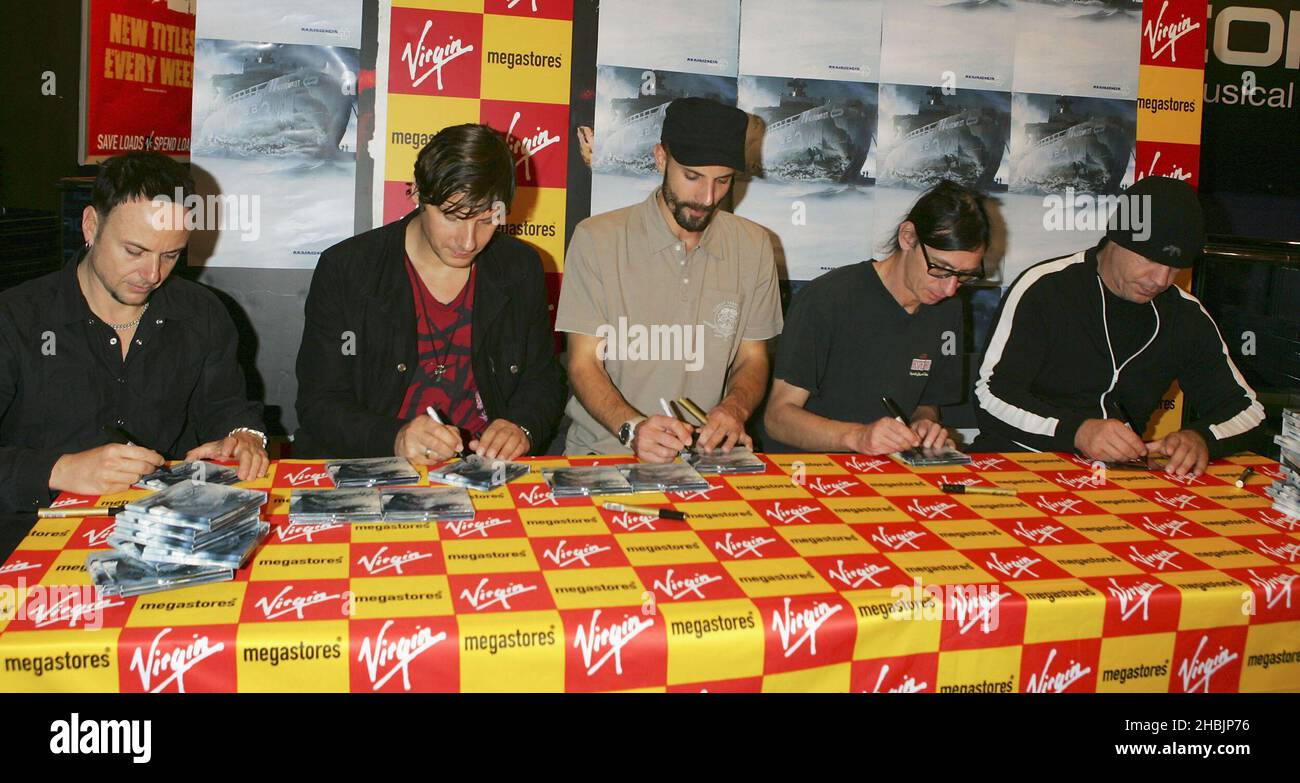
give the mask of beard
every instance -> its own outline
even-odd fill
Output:
[[[718,208],[720,204],[709,206],[680,200],[674,192],[668,182],[667,174],[665,174],[661,189],[664,200],[678,225],[683,229],[693,233],[702,231],[707,227]],[[687,213],[688,207],[706,213],[701,217],[694,217]]]

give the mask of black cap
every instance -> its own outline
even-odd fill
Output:
[[[661,141],[675,160],[684,166],[703,166],[720,165],[741,171],[745,169],[744,143],[749,116],[740,109],[702,98],[688,97],[673,100],[667,108],[661,134]]]
[[[1181,180],[1165,177],[1148,176],[1138,181],[1121,194],[1125,204],[1112,213],[1106,235],[1107,239],[1154,262],[1176,268],[1189,268],[1201,255],[1205,241],[1203,214],[1195,192],[1191,186]],[[1127,220],[1116,220],[1123,215]]]

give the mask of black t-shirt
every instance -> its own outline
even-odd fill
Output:
[[[962,400],[963,315],[961,302],[953,297],[933,306],[921,305],[909,315],[887,290],[870,260],[829,271],[800,290],[792,302],[777,348],[774,377],[811,392],[804,409],[820,416],[839,421],[870,423],[888,414],[881,402],[882,395],[892,398],[909,417],[917,406],[955,404]],[[764,448],[768,451],[798,451],[764,434]]]

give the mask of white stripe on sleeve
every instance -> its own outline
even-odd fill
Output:
[[[1000,318],[985,353],[976,385],[976,395],[982,407],[997,419],[1021,431],[1049,437],[1054,436],[1060,420],[1055,417],[1044,417],[1014,405],[995,396],[990,389],[990,381],[1009,339],[1016,310],[1024,293],[1041,278],[1085,260],[1085,250],[1074,255],[1054,261],[1042,263],[1028,270],[1010,290]]]

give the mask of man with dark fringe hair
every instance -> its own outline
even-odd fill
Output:
[[[420,204],[401,220],[341,242],[322,253],[308,294],[304,332],[297,362],[299,428],[294,449],[299,456],[368,457],[397,455],[419,464],[435,464],[467,450],[496,461],[545,451],[559,420],[565,396],[563,376],[555,358],[542,264],[537,250],[502,231],[515,191],[515,162],[503,135],[486,125],[466,124],[444,128],[419,152],[413,173]]]

